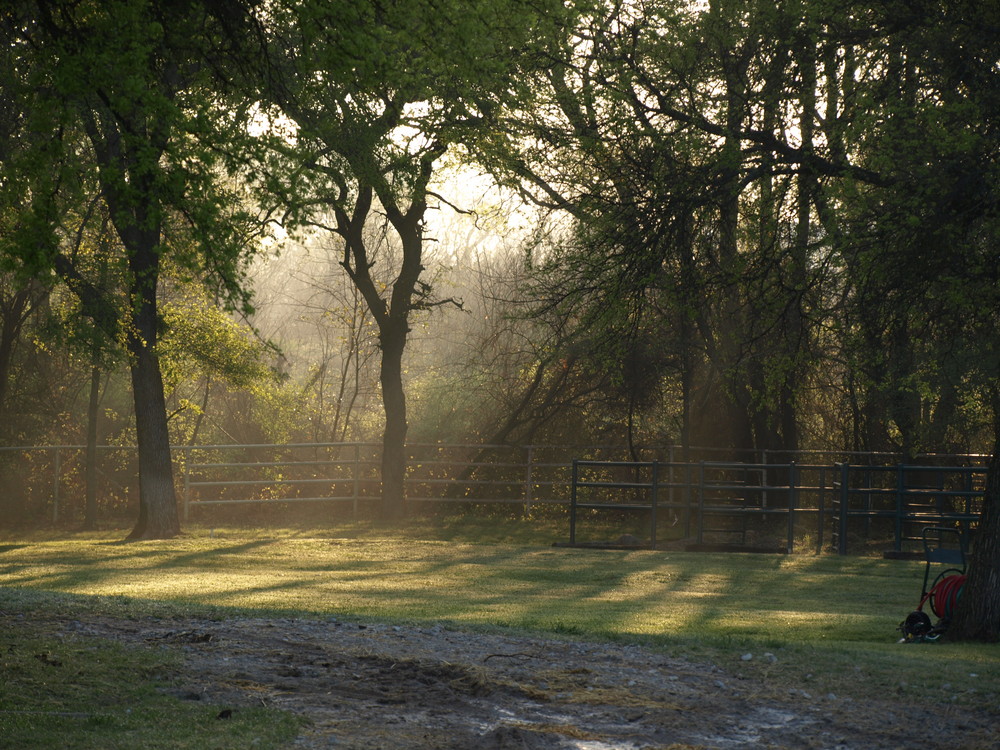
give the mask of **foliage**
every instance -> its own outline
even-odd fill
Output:
[[[242,271],[252,245],[247,240],[259,231],[259,220],[237,191],[220,179],[225,166],[212,142],[220,133],[220,104],[211,71],[227,26],[204,7],[149,4],[143,0],[118,0],[106,3],[54,7],[50,2],[21,2],[3,13],[4,51],[25,64],[4,66],[5,79],[14,81],[13,120],[25,121],[42,135],[36,158],[4,163],[15,179],[30,186],[27,228],[1,249],[7,262],[23,274],[47,282],[57,277],[78,297],[82,311],[106,340],[123,343],[131,371],[142,480],[136,537],[174,535],[178,530],[162,379],[156,349],[159,322],[157,309],[162,257],[169,255],[174,267],[213,283],[227,302],[247,307]],[[102,219],[103,255],[78,251],[92,218]]]
[[[840,398],[845,429],[859,448],[916,450],[968,448],[967,435],[948,429],[971,381],[994,376],[975,367],[984,349],[962,321],[994,318],[995,296],[981,254],[995,245],[995,134],[991,130],[995,77],[989,70],[990,9],[924,7],[900,19],[882,6],[865,11],[819,4],[754,5],[719,2],[697,8],[665,1],[639,4],[599,3],[555,46],[553,63],[532,77],[529,105],[499,112],[476,153],[498,178],[520,189],[539,205],[573,216],[572,230],[539,266],[538,310],[558,312],[578,336],[592,339],[591,355],[620,387],[619,411],[629,409],[635,398],[678,391],[684,408],[679,432],[643,435],[646,440],[793,450],[822,393]],[[649,370],[670,382],[643,379],[637,357],[645,340],[657,341]],[[961,45],[971,17],[980,17],[983,29],[967,47]]]
[[[483,123],[484,114],[511,98],[518,53],[532,41],[533,25],[543,11],[534,4],[519,2],[429,2],[414,0],[389,5],[365,2],[347,6],[309,0],[291,0],[273,5],[267,17],[267,69],[258,81],[266,114],[276,121],[279,114],[292,123],[292,139],[279,127],[267,139],[276,157],[265,165],[265,185],[281,202],[289,222],[330,231],[343,247],[341,265],[363,299],[378,333],[381,358],[379,377],[385,416],[382,458],[383,512],[398,516],[403,509],[404,444],[408,426],[402,369],[412,313],[438,305],[423,275],[424,225],[433,190],[429,187],[439,159]],[[378,260],[397,247],[399,254],[390,265]],[[389,270],[384,281],[374,270]]]
[[[274,373],[264,364],[266,345],[258,339],[248,327],[240,325],[209,300],[204,292],[196,288],[187,288],[175,299],[164,303],[163,322],[165,330],[161,347],[161,356],[164,362],[164,375],[167,383],[176,384],[183,378],[200,375],[221,377],[237,388],[251,388],[256,383],[274,377]]]

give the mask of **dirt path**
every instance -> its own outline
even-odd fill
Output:
[[[184,700],[202,700],[237,711],[246,706],[264,704],[306,716],[310,723],[293,748],[470,749],[591,750],[657,748],[718,748],[722,750],[769,748],[868,750],[875,748],[978,749],[1000,746],[999,708],[980,714],[954,707],[938,712],[896,701],[854,701],[848,696],[815,696],[796,686],[756,684],[712,666],[673,659],[640,647],[461,632],[450,629],[282,619],[140,621],[94,617],[61,624],[63,632],[180,650],[185,664],[170,690]]]

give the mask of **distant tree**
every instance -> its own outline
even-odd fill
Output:
[[[448,148],[482,125],[484,114],[514,94],[517,66],[530,59],[537,21],[548,11],[562,13],[559,3],[426,1],[414,0],[389,5],[373,2],[339,4],[310,0],[290,0],[273,5],[264,24],[272,35],[262,90],[272,105],[294,123],[294,150],[288,140],[276,139],[275,146],[295,164],[272,172],[272,187],[288,201],[288,215],[311,227],[329,230],[343,243],[342,267],[364,299],[377,329],[381,352],[380,379],[385,418],[382,463],[382,510],[386,516],[399,516],[404,510],[405,440],[408,427],[402,361],[414,311],[439,304],[424,276],[423,250],[426,213],[436,198],[430,184],[437,164]],[[399,261],[385,279],[375,276],[376,257],[386,246],[371,242],[366,230],[378,216],[385,219],[379,225],[394,234],[400,250]]]
[[[16,424],[8,395],[14,374],[15,357],[18,347],[25,345],[24,334],[27,330],[26,326],[32,314],[47,296],[47,290],[41,285],[32,281],[19,281],[11,274],[0,274],[0,425],[4,425],[0,432],[0,439],[10,439],[15,437],[10,430]]]
[[[355,423],[359,411],[377,398],[378,360],[377,331],[361,293],[341,268],[342,250],[330,237],[324,237],[310,247],[290,273],[297,285],[289,291],[288,279],[284,279],[285,295],[298,312],[300,335],[308,337],[308,344],[300,342],[308,359],[309,370],[301,387],[302,399],[312,402],[308,437],[318,442],[343,442],[358,434]],[[390,252],[384,260],[391,265],[394,259]]]
[[[805,271],[789,240],[789,204],[795,187],[793,170],[777,162],[773,151],[785,142],[789,126],[774,113],[795,110],[801,92],[790,89],[790,56],[777,34],[786,20],[778,9],[715,1],[696,11],[688,3],[663,2],[646,4],[598,3],[533,84],[544,107],[501,113],[482,150],[497,175],[522,185],[533,201],[573,216],[573,236],[544,268],[552,288],[545,297],[574,310],[581,329],[601,346],[592,351],[616,374],[628,402],[657,393],[657,379],[642,374],[658,370],[663,385],[669,373],[679,382],[683,405],[679,435],[685,444],[692,439],[742,448],[767,448],[784,439],[792,449],[797,441],[793,384],[802,368],[808,337],[795,330],[806,295]],[[645,337],[655,337],[659,362],[637,357]],[[807,195],[796,241],[808,243],[810,207]],[[764,332],[783,331],[782,346],[769,343]],[[791,156],[806,161],[803,151],[790,147]],[[755,209],[758,226],[751,230],[749,218]]]

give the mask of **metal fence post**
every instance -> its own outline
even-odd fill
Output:
[[[843,555],[847,555],[848,502],[849,504],[849,488],[848,484],[850,475],[850,465],[844,462],[841,466],[841,479],[839,531],[838,540],[838,554]]]
[[[770,485],[769,468],[768,449],[762,449],[761,454],[761,483],[762,487],[761,494],[761,508],[767,508],[767,489]]]
[[[526,446],[526,457],[525,488],[524,492],[525,502],[525,515],[530,515],[531,509],[533,490],[532,484],[533,480],[533,457],[534,455],[533,446]]]
[[[683,497],[685,520],[684,534],[685,538],[690,538],[691,534],[692,512],[692,499],[691,495],[692,489],[692,467],[689,461],[689,456],[685,453]]]
[[[794,519],[795,509],[797,505],[797,466],[794,461],[789,464],[789,492],[787,534],[787,554],[793,553],[794,535]]]
[[[675,463],[675,456],[674,447],[670,446],[668,450],[668,460],[669,464],[668,479],[668,502],[670,509],[671,517],[675,517],[676,511],[676,496],[674,484],[675,470],[674,461]]]
[[[658,469],[660,462],[654,459],[652,466],[651,489],[651,510],[650,533],[650,539],[651,549],[655,550],[657,545],[657,514],[659,474]]]
[[[184,482],[183,505],[183,518],[186,523],[189,517],[190,499],[190,470],[191,458],[190,453],[185,450],[186,446],[181,446],[180,450],[180,454],[184,459]]]
[[[703,544],[704,518],[705,490],[705,461],[700,461],[699,466],[698,495],[698,516],[696,538],[699,545]]]
[[[57,523],[59,518],[60,488],[61,460],[60,447],[54,446],[53,467],[54,474],[53,485],[53,498],[52,519],[53,523]]]
[[[577,485],[578,479],[578,459],[572,460],[571,481],[570,516],[570,545],[575,544],[576,538]]]
[[[352,516],[353,520],[357,520],[359,502],[361,461],[361,451],[359,442],[353,445],[354,451],[354,467],[353,476],[352,499]]]
[[[823,545],[824,537],[825,512],[826,482],[826,467],[820,467],[819,472],[818,516],[817,531],[816,554],[821,554]]]
[[[896,509],[894,523],[894,549],[898,552],[902,550],[903,520],[905,505],[904,499],[905,495],[905,469],[903,463],[897,465],[896,502]]]

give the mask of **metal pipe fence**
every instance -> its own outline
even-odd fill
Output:
[[[667,536],[705,545],[723,540],[734,546],[758,543],[765,537],[788,552],[805,544],[844,553],[871,538],[888,539],[897,552],[918,539],[923,526],[949,524],[969,529],[979,517],[985,480],[985,456],[925,457],[920,465],[878,464],[886,456],[801,452],[801,457],[851,459],[837,462],[721,461],[722,452],[672,447],[650,450],[650,461],[622,461],[623,449],[611,446],[508,446],[409,444],[406,489],[410,507],[463,503],[518,506],[526,512],[539,507],[569,508],[571,544],[592,517],[614,513],[642,517],[652,546]],[[279,444],[176,446],[173,451],[182,515],[187,519],[209,508],[286,507],[311,503],[347,508],[352,516],[378,501],[380,488],[380,445],[376,443]],[[80,445],[0,447],[0,523],[15,518],[60,521],[82,515],[86,449]],[[99,513],[130,513],[138,496],[136,449],[131,446],[99,446]],[[757,459],[779,455],[759,453]]]
[[[380,495],[380,443],[303,443],[178,446],[172,448],[181,514],[186,520],[201,509],[316,503],[346,506],[355,517],[366,503],[374,503]],[[407,446],[407,502],[416,507],[436,503],[479,503],[521,506],[526,513],[541,505],[564,505],[568,502],[569,466],[575,447],[414,444]],[[82,513],[84,493],[85,445],[0,447],[0,513],[8,519],[14,514],[57,522]],[[123,509],[138,498],[137,461],[135,446],[102,446],[98,447],[100,512]]]
[[[912,465],[881,466],[842,464],[757,463],[648,461],[638,462],[574,460],[571,475],[570,544],[587,543],[579,539],[580,526],[591,520],[600,533],[606,533],[608,517],[620,517],[626,524],[639,515],[648,533],[647,545],[655,549],[663,539],[657,525],[666,513],[681,530],[670,537],[688,540],[693,547],[715,544],[734,549],[769,549],[790,553],[807,539],[818,554],[829,546],[840,554],[847,554],[850,545],[859,545],[873,539],[890,542],[895,553],[921,541],[922,528],[946,525],[971,531],[980,516],[987,467]]]

